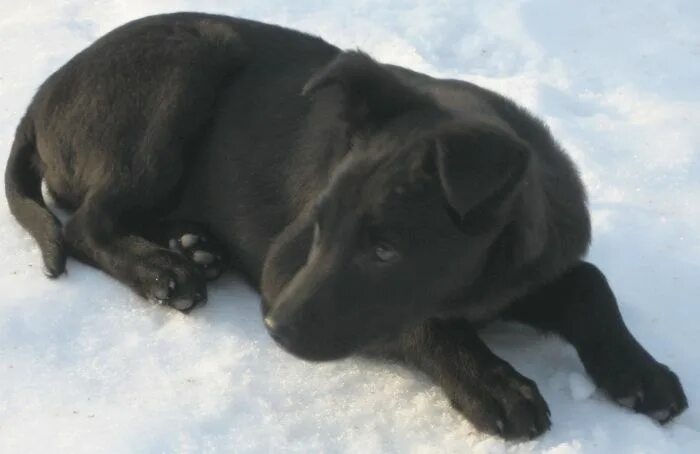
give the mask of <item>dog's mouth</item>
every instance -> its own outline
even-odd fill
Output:
[[[296,328],[287,326],[277,326],[273,320],[267,317],[265,319],[265,326],[270,336],[275,342],[287,352],[300,359],[315,362],[322,362],[338,360],[351,356],[358,348],[353,343],[335,338],[329,338],[326,336],[316,336],[312,333],[306,332],[300,334]]]
[[[269,335],[283,350],[300,359],[315,362],[322,362],[338,360],[349,357],[362,348],[364,344],[360,335],[351,335],[352,331],[345,334],[326,328],[320,324],[311,323],[297,324],[286,322],[280,322],[274,318],[274,311],[270,311],[271,306],[263,297],[262,309],[264,324]]]

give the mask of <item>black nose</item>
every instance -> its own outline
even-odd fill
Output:
[[[292,327],[287,324],[281,323],[268,315],[264,320],[264,323],[269,333],[274,340],[283,345],[285,345],[291,340],[293,335],[293,331]]]

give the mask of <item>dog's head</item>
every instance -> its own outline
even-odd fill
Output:
[[[442,112],[430,97],[404,85],[392,72],[360,53],[346,52],[313,78],[305,88],[306,94],[322,97],[340,93],[342,119],[352,132],[349,148],[329,177],[325,186],[297,219],[281,234],[270,248],[263,272],[262,285],[266,326],[275,339],[292,354],[311,360],[326,360],[344,357],[373,342],[395,336],[405,328],[448,310],[470,288],[479,284],[490,249],[506,225],[513,220],[513,206],[527,188],[526,179],[532,156],[527,144],[505,128],[482,121],[457,120]],[[531,244],[520,247],[520,251],[537,249]],[[535,234],[522,241],[538,242]]]

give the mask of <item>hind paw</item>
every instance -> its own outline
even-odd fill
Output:
[[[169,239],[168,243],[169,249],[179,252],[184,255],[193,262],[207,280],[213,280],[217,278],[222,274],[224,267],[224,261],[220,246],[209,235],[200,232],[196,233],[186,233]]]
[[[167,305],[186,313],[190,311],[196,306],[205,304],[207,297],[207,292],[205,280],[199,269],[188,260],[180,254],[168,251],[159,250],[155,253],[145,257],[135,268],[136,274],[136,286],[138,291],[148,299],[159,304]]]

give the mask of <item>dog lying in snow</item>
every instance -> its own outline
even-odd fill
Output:
[[[474,328],[493,319],[515,320],[558,334],[573,344],[591,377],[613,400],[664,423],[686,409],[687,401],[677,376],[645,351],[626,328],[602,271],[582,260],[590,241],[590,225],[584,191],[576,169],[542,124],[506,98],[464,81],[437,79],[396,66],[380,64],[361,52],[344,52],[318,38],[276,26],[236,18],[190,13],[151,16],[125,25],[102,37],[53,74],[38,90],[18,128],[6,170],[6,194],[12,213],[39,243],[48,277],[62,275],[68,255],[101,269],[148,299],[187,312],[206,300],[206,284],[228,266],[246,276],[261,292],[263,320],[271,336],[286,350],[301,358],[323,362],[356,354],[400,360],[429,374],[441,387],[456,409],[480,430],[510,439],[533,438],[550,428],[550,412],[535,384],[489,350]],[[74,212],[64,227],[46,207],[41,194],[42,179],[58,204]]]

